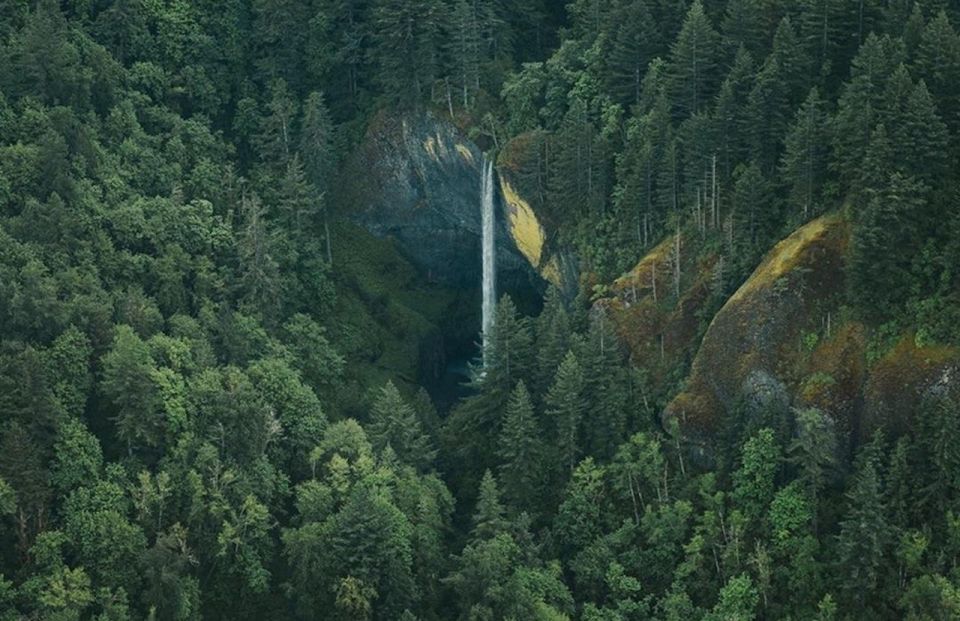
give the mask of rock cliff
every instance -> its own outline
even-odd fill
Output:
[[[351,219],[378,237],[392,238],[399,250],[429,281],[457,288],[478,287],[481,276],[481,222],[480,199],[483,152],[452,125],[429,114],[393,115],[380,114],[371,124],[362,143],[347,164],[349,187],[340,189]],[[543,282],[535,269],[542,244],[542,230],[533,211],[517,212],[503,200],[503,192],[499,190],[496,226],[498,288],[502,291],[522,296],[542,289]],[[514,239],[513,231],[523,231],[523,237]]]

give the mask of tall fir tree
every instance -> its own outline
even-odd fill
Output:
[[[400,394],[393,382],[388,382],[375,397],[371,411],[368,433],[371,443],[375,450],[382,451],[389,446],[394,451],[401,462],[412,465],[422,470],[428,469],[436,456],[430,437],[425,433],[415,410]]]
[[[566,356],[558,369],[553,383],[545,398],[548,424],[552,431],[557,449],[557,465],[567,474],[572,473],[582,451],[580,428],[586,408],[584,397],[584,378],[582,369],[576,355],[571,351]]]
[[[780,165],[780,175],[787,190],[787,211],[791,220],[803,222],[823,211],[823,187],[826,180],[829,151],[829,118],[827,114],[825,102],[821,99],[818,89],[813,88],[798,111],[785,139],[785,149]]]
[[[705,12],[701,0],[694,0],[687,14],[681,30],[671,48],[669,67],[671,101],[680,118],[695,114],[703,110],[714,93],[714,90],[720,81],[717,68],[718,51],[720,40]]]
[[[960,131],[960,34],[957,33],[956,24],[951,22],[946,12],[941,12],[928,23],[922,34],[916,54],[916,66],[919,71],[919,76],[924,79],[943,111],[944,119],[950,129],[954,132]]]
[[[497,450],[501,462],[499,473],[505,499],[514,509],[531,511],[538,506],[543,460],[542,431],[538,422],[530,395],[524,383],[519,381],[509,400]]]
[[[856,471],[853,475],[847,494],[847,511],[840,523],[840,531],[837,543],[838,569],[842,578],[842,586],[851,610],[869,612],[881,580],[882,566],[888,545],[889,531],[883,499],[883,491],[877,465],[872,459],[861,459]]]
[[[444,4],[436,0],[377,0],[373,8],[373,33],[370,54],[373,61],[376,79],[383,93],[405,107],[419,107],[429,99],[435,80],[440,76],[442,29],[444,22]]]

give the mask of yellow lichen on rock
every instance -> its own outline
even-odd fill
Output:
[[[454,146],[463,159],[469,163],[474,163],[474,158],[473,154],[470,149],[466,146],[459,143]]]
[[[663,272],[670,268],[668,264],[671,260],[675,239],[672,235],[667,237],[650,251],[628,272],[614,281],[613,286],[614,291],[621,291],[627,289],[636,289],[640,290],[651,289],[656,278],[664,278]],[[657,277],[653,276],[653,271],[657,271]]]
[[[427,153],[435,160],[439,160],[437,150],[438,140],[433,136],[429,136],[424,140],[423,146]]]
[[[563,286],[562,275],[558,260],[556,256],[552,256],[540,270],[541,276],[547,281],[559,288]]]
[[[730,302],[737,302],[752,292],[771,285],[781,277],[787,274],[798,265],[804,251],[809,248],[813,242],[829,233],[841,218],[835,214],[820,217],[808,223],[777,244],[751,276],[730,298]]]
[[[545,234],[533,210],[528,203],[519,196],[510,183],[505,180],[501,179],[501,188],[507,203],[510,225],[510,232],[517,247],[534,268],[540,268],[540,264],[545,240]]]

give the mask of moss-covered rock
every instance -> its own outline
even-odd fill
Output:
[[[895,435],[903,432],[909,427],[923,400],[940,392],[950,392],[955,398],[960,387],[960,352],[954,347],[934,345],[919,346],[912,332],[903,336],[896,345],[871,366],[863,395],[863,414],[859,432],[860,439],[868,437],[874,431],[882,427],[888,433]]]
[[[752,275],[730,298],[711,321],[696,356],[685,389],[665,408],[664,417],[678,419],[684,432],[693,440],[704,442],[717,431],[724,414],[749,397],[750,378],[764,377],[763,387],[779,383],[793,395],[806,378],[805,367],[804,334],[819,332],[828,314],[836,312],[844,290],[843,268],[849,239],[849,227],[841,217],[834,215],[817,219],[800,228],[772,249]]]

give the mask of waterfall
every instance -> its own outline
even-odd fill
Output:
[[[482,199],[481,203],[482,225],[482,340],[485,359],[490,336],[492,332],[496,302],[495,237],[495,209],[494,202],[495,194],[493,161],[488,159],[485,154],[483,161],[482,178]]]

